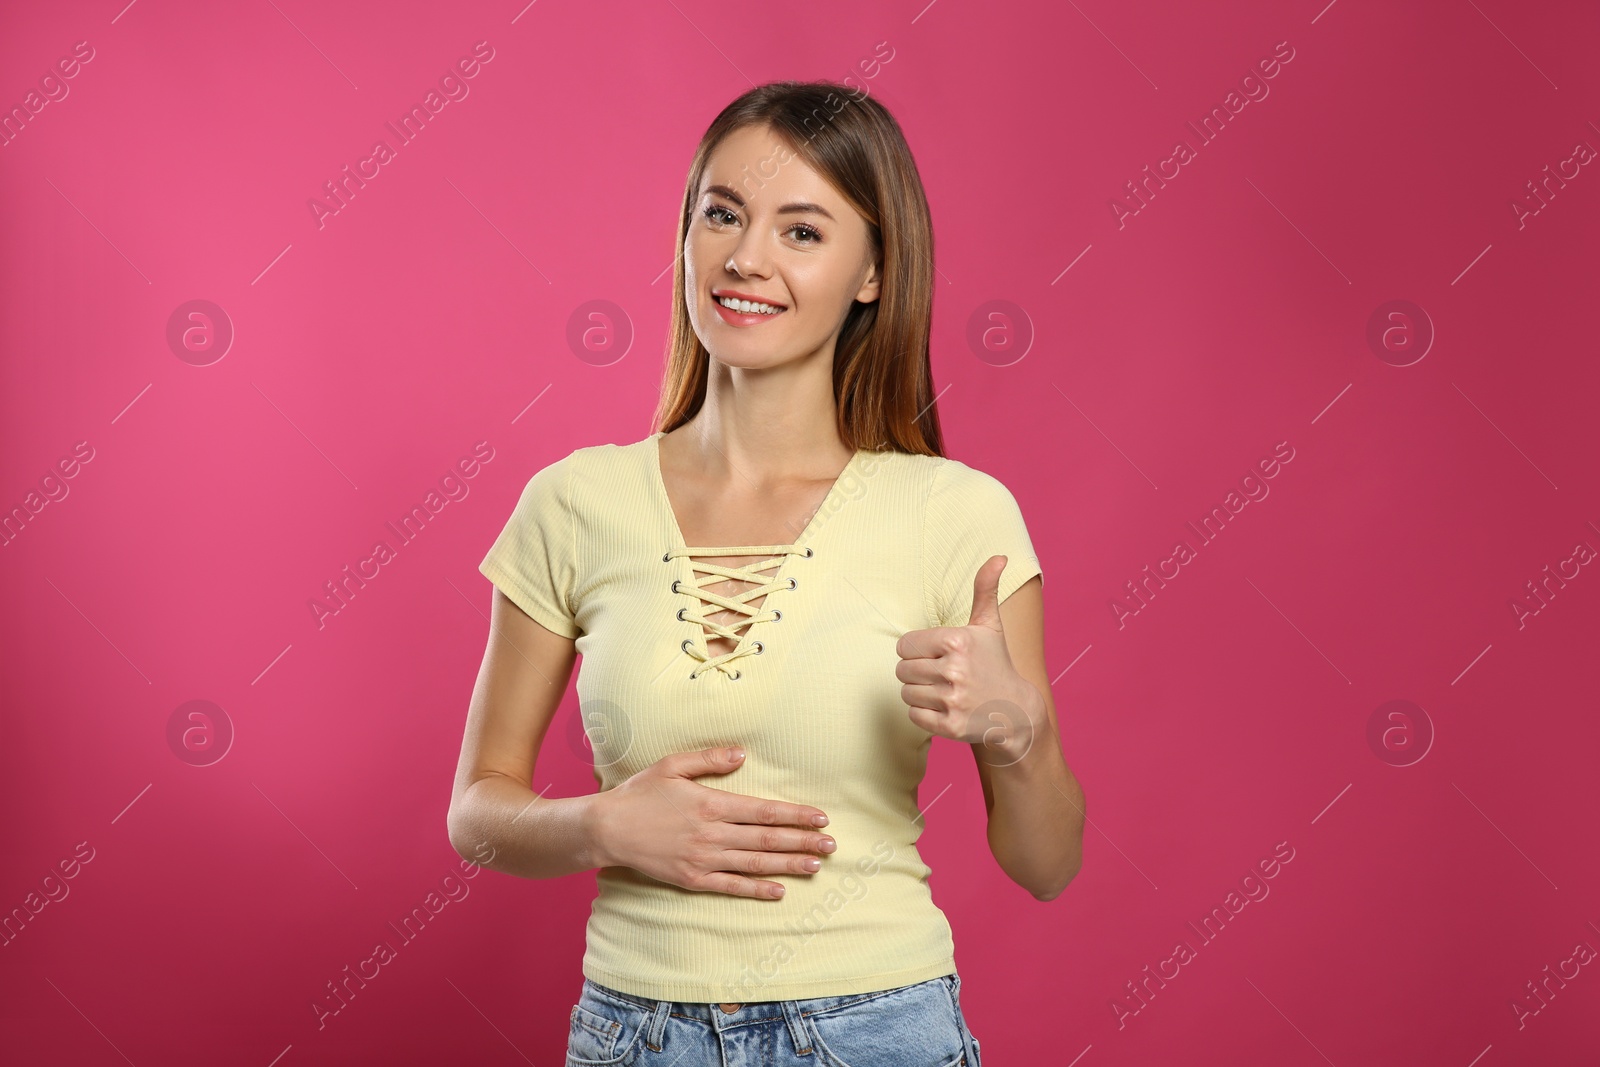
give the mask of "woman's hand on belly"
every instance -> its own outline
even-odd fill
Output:
[[[834,839],[813,829],[828,822],[825,813],[817,808],[712,789],[691,780],[701,775],[730,773],[741,765],[744,754],[731,758],[732,749],[718,748],[669,754],[607,791],[596,795],[590,831],[602,866],[627,866],[651,877],[687,889],[766,899],[782,897],[783,885],[751,876],[775,873],[809,875],[821,868],[820,856],[835,851]]]

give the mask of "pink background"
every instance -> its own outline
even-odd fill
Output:
[[[539,883],[484,871],[322,1029],[311,1003],[456,870],[444,813],[492,592],[475,568],[532,472],[577,447],[649,434],[669,307],[675,214],[693,144],[720,107],[755,82],[853,76],[896,113],[920,162],[938,231],[934,362],[951,455],[1006,482],[1023,506],[1046,574],[1048,648],[1068,758],[1089,794],[1085,866],[1066,894],[1043,905],[1006,879],[984,847],[982,797],[969,753],[937,741],[923,796],[935,895],[955,926],[965,1012],[991,1066],[1013,1064],[1521,1065],[1570,1062],[1600,1041],[1600,973],[1568,958],[1600,942],[1600,862],[1593,848],[1600,578],[1584,563],[1600,544],[1592,318],[1600,175],[1568,158],[1600,145],[1600,11],[1586,3],[1020,4],[709,4],[174,2],[9,5],[0,39],[0,105],[17,107],[79,40],[94,54],[0,150],[0,324],[4,363],[0,507],[68,490],[6,536],[0,571],[7,604],[0,908],[58,893],[0,947],[0,1020],[7,1063],[559,1063],[577,986],[592,874]],[[494,58],[336,214],[318,221],[306,204],[482,40]],[[483,440],[494,456],[418,537],[321,628],[308,605]],[[236,335],[223,359],[197,366],[167,343],[168,319],[191,299],[220,306]],[[235,733],[224,759],[196,767],[169,740],[169,721],[190,700],[212,701]],[[558,796],[592,789],[569,692],[535,781]],[[1282,442],[1294,452],[1212,543],[1189,530]],[[1208,144],[1190,130],[1285,40],[1293,54]],[[1110,204],[1182,137],[1197,155],[1120,225]],[[591,299],[615,303],[627,351],[573,348],[568,325]],[[1196,555],[1140,607],[1126,587],[1182,538]],[[1417,312],[1374,348],[1368,320],[1393,299],[1421,308],[1437,336],[1419,360]],[[1209,944],[1190,929],[1242,883],[1257,893]],[[1140,1001],[1128,989],[1184,939],[1196,955]],[[1283,841],[1294,857],[1264,883],[1245,878]],[[1372,742],[1368,726],[1396,699],[1416,708]],[[93,459],[49,480],[79,441]]]

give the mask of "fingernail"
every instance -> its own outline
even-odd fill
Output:
[[[728,748],[728,759],[736,761],[743,759],[745,755],[745,751],[739,747]]]
[[[771,895],[774,897],[782,897],[785,892],[785,886],[777,885],[771,891]]]
[[[820,827],[828,825],[829,821],[828,817],[823,814],[819,814],[812,817],[813,825]]]

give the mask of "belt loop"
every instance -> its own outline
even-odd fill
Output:
[[[661,1052],[664,1032],[673,1002],[663,1000],[657,1002],[656,1006],[652,1013],[646,1037],[646,1042],[652,1052]]]
[[[799,1001],[791,1000],[783,1000],[781,1005],[797,1054],[803,1056],[811,1055],[813,1052],[808,1033],[801,1015]]]

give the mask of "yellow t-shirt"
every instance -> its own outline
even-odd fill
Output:
[[[681,1002],[755,1002],[875,992],[956,972],[951,929],[929,891],[930,870],[914,847],[923,825],[916,798],[932,736],[908,719],[896,673],[896,643],[906,631],[967,623],[977,569],[994,554],[1009,556],[998,587],[1001,601],[1041,570],[1016,500],[1001,482],[956,460],[905,453],[857,450],[804,530],[785,546],[684,546],[661,476],[657,433],[638,442],[582,447],[534,474],[479,570],[534,620],[577,643],[579,710],[593,748],[600,790],[613,787],[669,753],[740,743],[748,755],[734,772],[695,779],[709,788],[818,806],[839,846],[816,873],[760,875],[787,886],[782,899],[759,899],[688,890],[623,867],[602,868],[587,930],[584,976],[632,995]],[[697,614],[722,610],[694,592],[727,576],[694,570],[684,547],[701,556],[733,555],[731,548],[765,550],[741,559],[746,574],[771,584],[735,586],[747,602],[768,589],[758,612],[735,619],[739,646],[720,657],[709,650]]]

